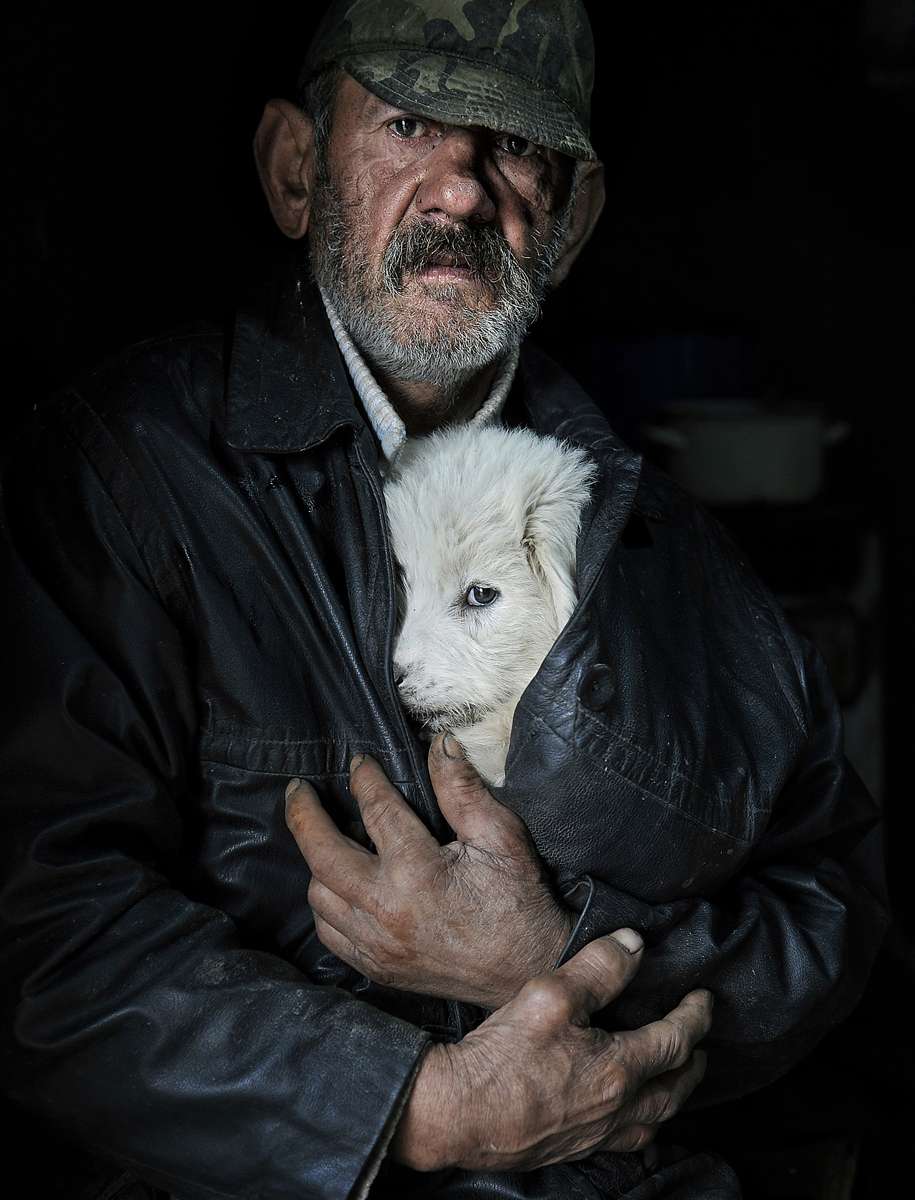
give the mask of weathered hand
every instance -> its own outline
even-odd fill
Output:
[[[572,914],[557,902],[523,822],[491,796],[454,741],[436,737],[429,750],[430,777],[442,812],[458,839],[441,847],[372,758],[357,756],[351,768],[350,786],[376,854],[339,832],[309,784],[293,781],[287,790],[286,820],[313,875],[307,896],[314,913],[318,937],[327,948],[375,982],[405,990],[475,1003],[486,1008],[498,1008],[517,993],[527,980],[553,967],[572,928]]]
[[[635,974],[641,958],[640,949],[630,953],[621,942],[640,943],[631,929],[591,942],[560,969],[529,982],[516,997],[456,1044],[435,1044],[426,1052],[391,1145],[392,1156],[417,1170],[434,1170],[452,1166],[480,1170],[525,1170],[580,1158],[599,1150],[631,1152],[649,1145],[660,1123],[673,1116],[700,1081],[705,1071],[705,1055],[694,1046],[709,1030],[712,1000],[708,991],[693,991],[664,1018],[635,1031],[612,1034],[589,1027],[589,1016],[615,999]]]

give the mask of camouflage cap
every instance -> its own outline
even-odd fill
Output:
[[[594,66],[594,48],[590,25],[581,0],[334,0],[315,35],[299,78],[300,87],[325,68],[336,64],[386,102],[426,117],[460,125],[477,125],[514,134],[579,159],[596,159],[589,137],[590,103]]]

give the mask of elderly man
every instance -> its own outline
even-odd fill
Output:
[[[597,410],[553,363],[522,342],[548,285],[560,283],[587,241],[603,205],[602,174],[587,133],[593,45],[578,0],[346,0],[331,7],[303,69],[303,106],[272,100],[256,133],[256,160],[274,218],[300,253],[227,337],[211,327],[146,343],[101,367],[45,410],[12,464],[6,494],[20,669],[5,742],[5,971],[14,1004],[4,1050],[6,1084],[16,1103],[139,1180],[185,1198],[223,1196],[733,1197],[737,1184],[722,1162],[649,1144],[702,1080],[696,1101],[733,1096],[778,1076],[848,1011],[860,992],[885,920],[874,806],[842,759],[837,712],[819,665],[711,522],[617,441]],[[601,482],[580,537],[579,589],[586,612],[519,706],[503,804],[488,794],[448,737],[425,749],[399,707],[390,664],[397,600],[379,481],[405,438],[451,421],[503,421],[557,433],[594,454]]]

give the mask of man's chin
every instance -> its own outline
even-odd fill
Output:
[[[401,289],[393,294],[379,288],[370,299],[353,288],[352,293],[333,299],[339,316],[364,354],[387,373],[403,380],[434,383],[449,387],[457,386],[476,372],[501,358],[522,339],[524,331],[504,300],[500,303],[486,281],[476,279],[472,282],[425,279],[408,274]]]
[[[410,301],[422,303],[430,300],[450,306],[459,305],[481,312],[494,310],[499,304],[491,286],[477,275],[470,272],[458,272],[453,269],[428,269],[406,277],[401,295]]]
[[[417,277],[407,281],[402,291],[395,297],[386,298],[385,302],[397,328],[406,331],[411,342],[420,341],[427,344],[433,344],[442,340],[460,342],[480,336],[484,327],[497,320],[502,307],[488,284],[479,280],[467,281]]]

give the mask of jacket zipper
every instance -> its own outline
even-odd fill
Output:
[[[381,524],[384,566],[387,579],[388,595],[387,625],[385,639],[386,669],[392,660],[394,635],[396,619],[396,595],[392,554],[387,534],[386,511],[382,492],[360,448],[357,434],[354,440],[355,457],[370,489]],[[426,790],[424,779],[415,755],[413,743],[399,699],[395,691],[390,670],[387,668],[385,681],[388,697],[397,713],[396,719],[417,785],[431,818],[437,810]],[[448,998],[447,1005],[451,1020],[454,1041],[461,1040],[469,1028],[463,1018],[460,1003]]]
[[[386,675],[385,682],[388,697],[396,714],[396,721],[409,759],[413,774],[430,817],[433,821],[437,808],[428,795],[423,776],[414,751],[413,740],[410,734],[399,698],[396,693],[389,667],[392,660],[396,615],[393,557],[388,540],[383,495],[371,470],[360,448],[357,434],[354,442],[356,459],[370,489],[380,521],[382,532],[383,558],[388,588],[387,626],[385,636]]]

